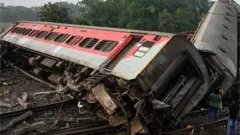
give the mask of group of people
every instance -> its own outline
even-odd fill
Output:
[[[212,121],[217,121],[220,110],[222,110],[222,99],[221,94],[223,94],[223,90],[219,89],[216,90],[216,91],[209,96],[210,103],[209,114],[209,120]],[[238,103],[238,99],[232,99],[232,103],[229,105],[228,110],[229,118],[227,128],[227,134],[225,135],[231,135],[231,128],[233,125],[234,129],[234,135],[238,135],[238,117],[239,109],[240,107]]]

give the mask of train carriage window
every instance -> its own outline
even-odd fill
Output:
[[[228,21],[230,22],[230,19],[225,16],[224,18]]]
[[[142,57],[149,51],[154,44],[154,42],[149,41],[145,41],[134,54],[134,56],[141,58]]]
[[[227,12],[225,13],[229,16],[231,16],[231,14]]]
[[[65,41],[70,35],[68,34],[61,34],[57,36],[54,40],[56,42],[61,43]]]
[[[86,38],[78,45],[81,47],[86,48],[90,48],[94,46],[98,41],[100,39],[92,38]]]
[[[233,10],[228,6],[227,8],[231,11]]]
[[[69,38],[70,39],[66,41],[66,44],[71,45],[75,45],[84,37],[78,36],[72,36]]]
[[[28,36],[32,37],[36,36],[40,31],[38,30],[34,30],[28,34],[30,35]]]
[[[33,30],[31,29],[27,29],[21,34],[23,35],[27,35]]]
[[[58,35],[58,33],[56,32],[50,32],[47,36],[46,35],[44,39],[47,40],[51,40],[55,39]]]
[[[106,52],[110,52],[118,43],[117,41],[105,40],[101,41],[95,48],[95,50]]]
[[[45,37],[48,33],[47,31],[43,31],[39,32],[36,36],[36,38],[41,38]]]
[[[153,40],[156,41],[160,41],[158,40],[162,37],[160,35],[156,35]]]
[[[19,34],[22,34],[26,29],[25,28],[21,28],[18,32],[15,33]]]
[[[223,24],[223,27],[228,30],[230,30],[227,26]]]
[[[223,35],[221,35],[222,38],[228,41],[228,40],[227,36]]]
[[[23,34],[29,30],[27,29],[25,29],[22,33],[21,31],[21,35],[25,35]]]
[[[10,33],[15,33],[19,31],[20,29],[20,27],[16,27],[10,31],[12,32]]]
[[[72,45],[75,45],[79,43],[79,42],[84,38],[80,36],[76,38],[72,43]]]

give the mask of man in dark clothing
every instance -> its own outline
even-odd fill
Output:
[[[209,97],[210,102],[209,115],[209,120],[213,120],[212,116],[213,117],[214,115],[214,121],[218,120],[218,115],[219,111],[222,107],[222,99],[220,94],[220,90],[218,89],[216,89],[214,94],[213,92]]]
[[[228,121],[227,131],[227,135],[230,135],[231,133],[231,127],[233,124],[234,128],[234,135],[238,135],[238,118],[239,108],[239,104],[237,104],[234,100],[233,103],[229,106],[230,116],[229,120]]]

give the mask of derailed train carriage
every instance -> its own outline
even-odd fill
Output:
[[[161,127],[164,127],[166,120],[178,120],[183,117],[211,92],[213,87],[220,85],[227,92],[234,82],[237,74],[237,43],[238,27],[237,12],[232,3],[219,1],[212,4],[211,12],[221,12],[225,16],[219,16],[209,13],[204,21],[200,24],[199,28],[192,39],[192,43],[181,36],[172,34],[156,32],[143,31],[97,27],[40,22],[29,22],[25,21],[17,22],[11,26],[8,30],[0,36],[1,42],[1,61],[17,67],[55,86],[58,92],[72,93],[79,101],[80,113],[88,113],[89,111],[104,119],[108,120],[111,125],[115,126],[127,123],[132,134],[148,132],[152,134],[156,132],[161,132]]]

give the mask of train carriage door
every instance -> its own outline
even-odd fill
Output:
[[[108,71],[112,71],[112,70],[117,64],[136,44],[137,43],[143,38],[143,36],[133,35],[129,36],[131,37],[127,37],[131,39],[129,40],[127,40],[129,41],[123,44],[122,45],[121,49],[120,49],[116,52],[114,53],[116,54],[111,60],[104,64],[106,65],[104,69]]]

